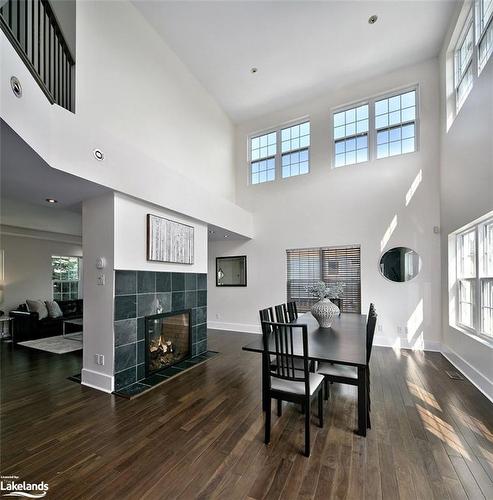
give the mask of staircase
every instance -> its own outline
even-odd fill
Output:
[[[48,99],[53,104],[57,104],[74,113],[75,105],[75,61],[70,52],[59,25],[48,0],[8,0],[0,7],[0,27],[15,49]]]

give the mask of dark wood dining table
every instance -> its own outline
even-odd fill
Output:
[[[306,324],[308,329],[308,358],[313,361],[332,363],[353,366],[357,368],[358,381],[357,385],[358,401],[358,434],[366,437],[367,423],[367,414],[368,394],[367,390],[368,378],[366,344],[366,325],[367,319],[366,315],[351,313],[342,313],[335,318],[330,328],[321,328],[311,313],[305,313],[291,323],[299,325]],[[263,354],[263,393],[267,382],[270,354],[275,354],[275,345],[269,346],[269,352],[265,354],[262,336],[254,341],[242,347],[243,350]],[[303,354],[301,335],[295,340],[294,349],[294,356],[302,358]],[[263,396],[264,411],[267,407],[266,400]]]

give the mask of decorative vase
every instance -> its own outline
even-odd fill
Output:
[[[315,303],[311,308],[311,312],[322,328],[327,328],[331,327],[332,322],[334,318],[340,314],[339,307],[332,302],[329,298],[325,298]]]

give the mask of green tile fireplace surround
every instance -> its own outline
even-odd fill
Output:
[[[115,391],[119,390],[145,378],[145,317],[160,313],[169,313],[186,310],[190,310],[191,330],[191,356],[196,356],[207,351],[207,275],[203,273],[180,273],[122,270],[116,270],[115,275],[115,314],[114,321],[115,343]]]

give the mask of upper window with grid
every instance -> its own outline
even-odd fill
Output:
[[[342,111],[334,114],[333,119],[334,133],[335,167],[338,167],[368,161],[368,142],[369,120],[369,106],[367,104]]]
[[[310,122],[306,122],[281,129],[281,159],[282,177],[284,178],[309,173],[309,157],[310,135]]]
[[[490,56],[493,51],[493,0],[476,0],[476,40],[478,44],[478,69],[480,73]]]
[[[473,81],[473,65],[472,65],[474,45],[474,32],[471,12],[468,16],[464,29],[460,37],[454,54],[455,74],[456,103],[457,111],[461,107],[472,87]]]
[[[408,92],[379,100],[375,102],[375,124],[377,143],[377,158],[383,158],[391,156],[414,152],[416,147],[415,141],[416,135],[416,91],[413,90]]]
[[[251,139],[250,149],[251,153],[251,160],[250,164],[251,168],[251,184],[257,184],[275,180],[275,160],[277,149],[276,143],[277,141],[277,136],[276,132],[272,132]]]

